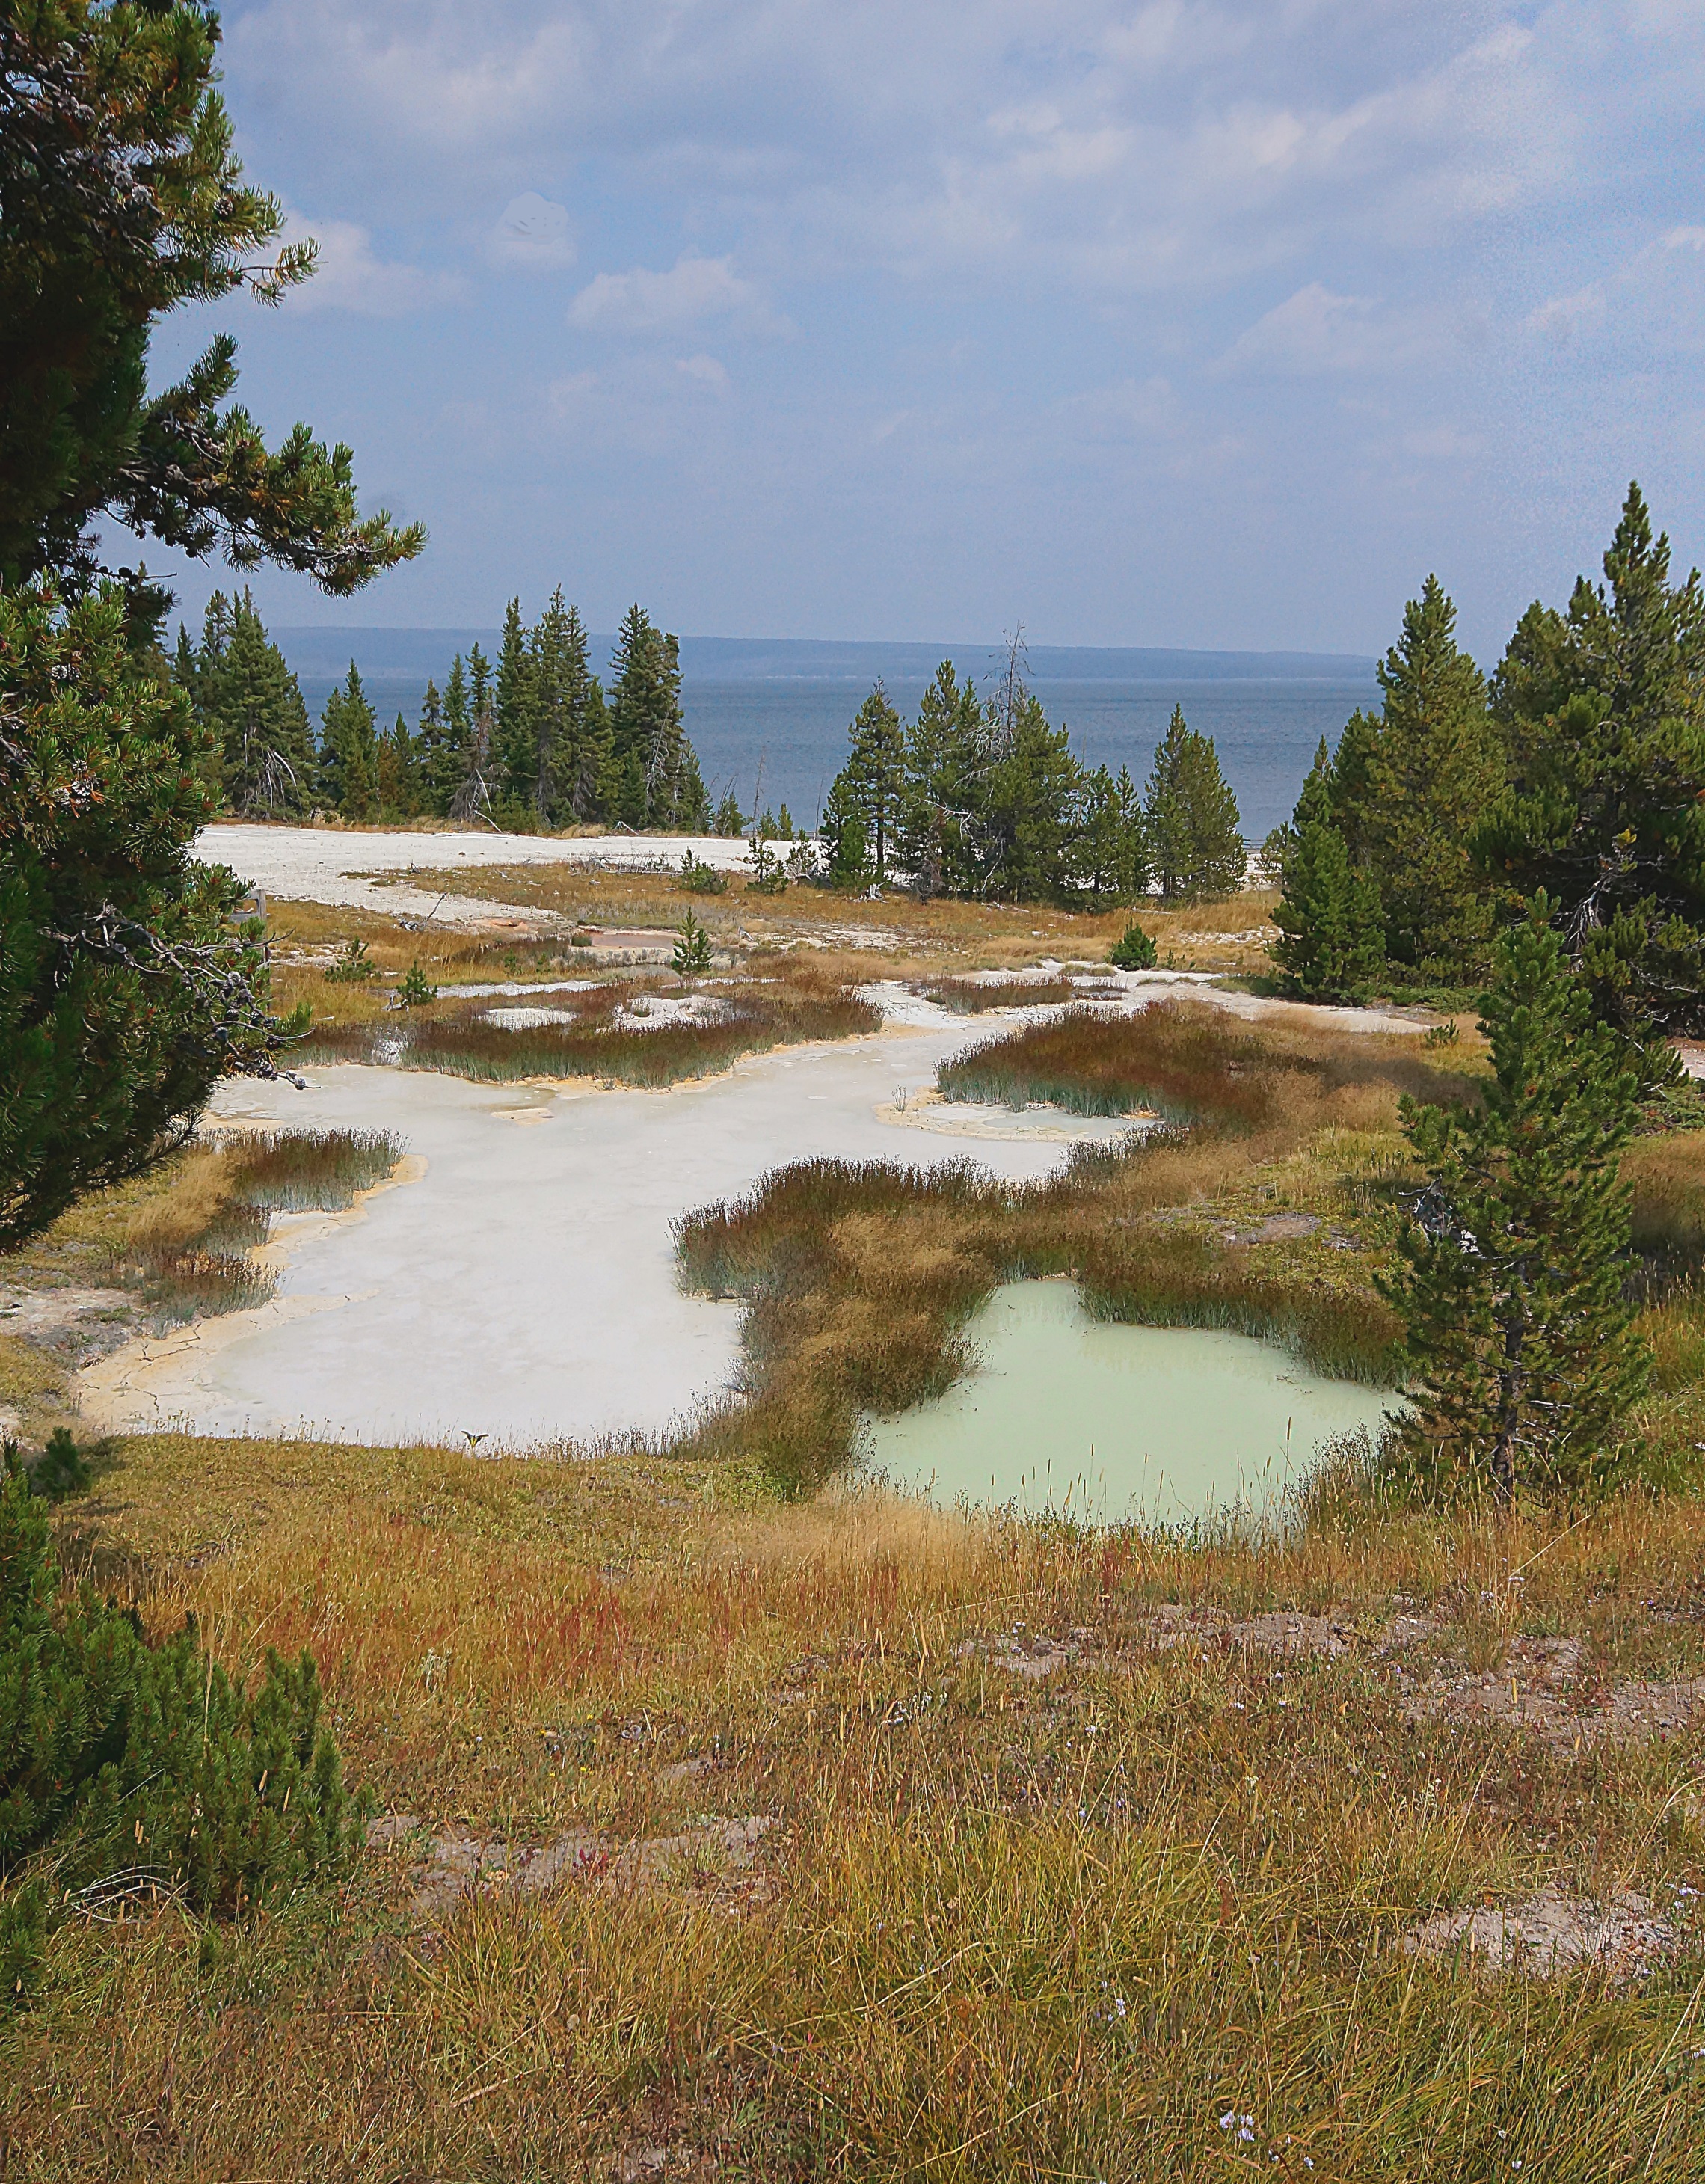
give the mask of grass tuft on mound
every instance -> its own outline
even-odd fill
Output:
[[[485,1082],[589,1076],[641,1089],[660,1089],[683,1080],[719,1073],[744,1056],[806,1041],[855,1037],[881,1029],[881,1011],[850,993],[816,994],[736,987],[718,993],[722,1006],[715,1017],[639,1029],[616,1020],[638,997],[638,989],[611,984],[574,998],[576,1022],[513,1028],[488,1020],[484,1002],[438,1003],[432,1009],[315,1027],[302,1052],[304,1060],[357,1061],[436,1071]]]
[[[1430,1099],[1469,1097],[1472,1080],[1433,1065],[1408,1039],[1236,1027],[1208,1004],[1170,1000],[1152,1004],[1133,1017],[1108,1018],[1084,1007],[995,1038],[943,1065],[937,1078],[944,1099],[1022,1106],[1038,1101],[1084,1115],[1117,1116],[1146,1110],[1177,1123],[1211,1123],[1222,1130],[1255,1132],[1318,1117],[1331,1095],[1374,1087],[1382,1099],[1394,1088]]]
[[[391,1172],[403,1155],[403,1142],[389,1132],[334,1130],[316,1132],[271,1131],[192,1145],[181,1158],[164,1194],[143,1201],[111,1253],[110,1278],[140,1292],[157,1324],[165,1326],[265,1303],[276,1291],[276,1276],[248,1255],[267,1240],[273,1211],[343,1211]]]

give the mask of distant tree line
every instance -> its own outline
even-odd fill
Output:
[[[1705,599],[1697,571],[1672,585],[1669,539],[1657,535],[1637,484],[1630,486],[1598,583],[1579,579],[1566,610],[1535,603],[1523,615],[1490,682],[1455,642],[1456,608],[1434,577],[1406,609],[1401,633],[1379,670],[1382,711],[1353,715],[1332,751],[1323,743],[1290,823],[1270,838],[1263,857],[1283,879],[1277,960],[1300,994],[1356,999],[1381,985],[1461,985],[1483,978],[1495,940],[1543,890],[1550,917],[1591,995],[1595,1018],[1631,1033],[1705,1031]]]
[[[1156,886],[1167,901],[1199,900],[1231,894],[1243,883],[1246,861],[1235,797],[1222,775],[1212,740],[1190,730],[1177,708],[1140,794],[1128,771],[1087,766],[1071,752],[1067,728],[1054,727],[1023,679],[1022,647],[1014,644],[994,694],[984,699],[944,660],[924,694],[915,722],[904,723],[879,679],[850,727],[849,754],[827,797],[818,830],[826,878],[839,887],[869,887],[900,875],[920,895],[1100,904],[1135,901]]]
[[[443,688],[429,680],[415,727],[402,715],[382,730],[355,666],[328,699],[316,735],[296,680],[248,594],[209,600],[198,645],[181,625],[174,670],[209,739],[226,808],[253,816],[301,819],[317,808],[361,824],[430,817],[482,819],[520,831],[591,822],[667,832],[704,833],[712,824],[708,799],[683,718],[677,643],[636,604],[622,620],[607,691],[589,665],[588,639],[579,613],[558,591],[530,630],[511,600],[495,666],[476,645],[453,660]]]

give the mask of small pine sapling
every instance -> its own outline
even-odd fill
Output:
[[[755,836],[750,844],[749,859],[753,875],[747,882],[747,891],[773,896],[784,893],[788,884],[788,875],[782,857],[761,836]]]
[[[137,1618],[87,1589],[64,1594],[47,1514],[31,1494],[14,1443],[6,1443],[0,1473],[0,2009],[27,1999],[38,1976],[47,1927],[68,1903],[93,1908],[174,1895],[200,1915],[235,1915],[322,1876],[346,1873],[359,1850],[364,1811],[347,1792],[311,1655],[289,1664],[272,1652],[254,1695],[203,1652],[192,1620],[162,1646],[147,1645]]]
[[[378,967],[370,956],[366,943],[359,939],[349,940],[339,958],[326,969],[324,975],[329,982],[357,983],[370,980],[377,975]]]
[[[412,962],[396,994],[396,1006],[405,1009],[428,1005],[435,1001],[439,989],[428,981],[417,960]]]
[[[1123,933],[1109,951],[1108,961],[1116,967],[1128,971],[1142,971],[1154,968],[1158,961],[1155,941],[1133,916],[1128,922]]]
[[[683,856],[680,870],[679,884],[685,891],[696,894],[719,894],[726,891],[728,883],[725,874],[705,861],[699,860],[689,849]]]
[[[696,978],[708,974],[712,966],[712,945],[710,933],[689,910],[678,928],[672,958],[673,970],[683,978]]]
[[[89,1481],[89,1471],[68,1428],[55,1428],[31,1473],[30,1481],[32,1492],[46,1499],[59,1501],[86,1487]]]

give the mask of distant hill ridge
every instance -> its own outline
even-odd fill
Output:
[[[906,683],[927,680],[940,660],[951,658],[962,673],[979,678],[994,667],[1000,648],[988,642],[951,644],[687,637],[680,640],[683,674],[697,682],[828,680],[867,682],[879,675]],[[1229,651],[1156,648],[1028,646],[1030,675],[1035,682],[1343,682],[1370,677],[1373,662],[1367,656],[1319,653]],[[365,677],[443,676],[454,655],[478,644],[494,660],[502,634],[497,628],[401,628],[323,625],[276,627],[270,632],[296,673],[305,677],[340,677],[353,658]],[[615,641],[612,635],[593,633],[589,642],[600,670]]]

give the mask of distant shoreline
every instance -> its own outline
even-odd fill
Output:
[[[987,640],[952,643],[757,639],[685,636],[680,639],[683,676],[695,682],[811,682],[928,679],[941,660],[952,659],[961,674],[980,680],[993,669],[1001,647]],[[1183,648],[1034,645],[1028,647],[1029,677],[1034,682],[1346,682],[1372,679],[1373,657],[1304,651],[1249,651]],[[270,633],[298,676],[340,675],[353,658],[365,677],[432,674],[441,679],[454,654],[477,644],[493,659],[502,639],[499,628],[308,625],[275,627]],[[602,672],[615,640],[611,633],[589,634],[594,666]]]

